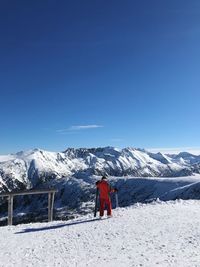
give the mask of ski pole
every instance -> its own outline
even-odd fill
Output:
[[[99,194],[99,190],[97,187],[96,192],[95,205],[94,213],[94,217],[96,217],[98,205],[98,198]]]
[[[119,207],[118,200],[118,194],[116,190],[115,194],[116,206],[117,209]]]

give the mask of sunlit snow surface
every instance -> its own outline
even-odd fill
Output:
[[[6,226],[0,228],[0,266],[5,267],[17,266],[21,267],[26,266],[48,266],[79,267],[89,266],[124,267],[145,266],[143,267],[166,266],[189,267],[200,266],[200,256],[199,252],[200,240],[200,202],[192,200],[184,201],[154,202],[150,204],[140,204],[125,208],[120,208],[113,211],[113,218],[109,219],[99,220],[93,218],[92,214],[69,221],[62,221],[50,223],[39,223],[14,226],[10,227]]]

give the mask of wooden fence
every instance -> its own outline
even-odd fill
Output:
[[[54,199],[55,193],[58,191],[55,189],[41,189],[37,190],[33,190],[19,191],[15,191],[3,193],[0,193],[0,197],[8,197],[8,225],[12,225],[13,223],[13,204],[14,196],[30,195],[37,194],[48,194],[48,222],[52,221],[53,219],[53,211]]]

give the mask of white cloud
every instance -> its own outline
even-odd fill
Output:
[[[77,130],[92,129],[97,128],[101,128],[104,126],[100,125],[79,125],[77,126],[72,126],[67,130],[72,130],[70,131]]]
[[[62,134],[67,133],[74,131],[77,131],[89,129],[92,129],[101,128],[105,126],[93,124],[91,125],[76,125],[70,126],[70,127],[66,129],[61,129],[55,131]]]

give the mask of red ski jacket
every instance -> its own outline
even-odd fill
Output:
[[[100,199],[109,199],[109,194],[110,192],[114,192],[116,190],[112,189],[111,188],[107,181],[103,180],[100,181],[99,180],[96,184],[97,188],[99,189],[100,195]]]

